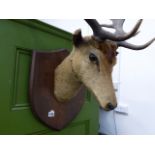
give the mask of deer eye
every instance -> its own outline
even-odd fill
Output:
[[[90,61],[95,63],[98,64],[98,59],[96,55],[92,53],[90,53],[89,58]]]
[[[90,53],[89,58],[90,61],[97,65],[98,71],[100,72],[99,60],[98,59],[96,55],[92,53]]]

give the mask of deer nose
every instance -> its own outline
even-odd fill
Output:
[[[115,107],[112,103],[108,103],[106,107],[107,110],[111,110],[115,109],[117,105]]]

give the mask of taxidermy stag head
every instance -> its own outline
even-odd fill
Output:
[[[132,38],[138,34],[138,30],[143,20],[139,20],[137,23],[129,33],[125,33],[123,29],[124,19],[112,19],[112,25],[100,25],[97,20],[93,19],[85,19],[85,20],[93,30],[93,36],[86,37],[82,37],[81,30],[77,30],[73,35],[73,47],[72,51],[68,57],[56,68],[55,73],[55,88],[54,92],[57,100],[61,102],[65,102],[69,100],[74,96],[75,96],[82,84],[83,84],[94,94],[100,105],[103,109],[108,111],[113,109],[117,106],[117,102],[112,81],[112,72],[113,68],[116,63],[116,57],[119,52],[116,51],[118,47],[123,47],[128,48],[134,50],[140,50],[145,48],[149,46],[155,39],[153,39],[145,44],[137,46],[126,42],[126,40]],[[113,28],[115,31],[115,33],[107,32],[103,27],[109,28]]]

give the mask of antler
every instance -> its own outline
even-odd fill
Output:
[[[142,22],[142,20],[139,20],[132,30],[128,33],[125,33],[122,29],[124,21],[124,19],[118,20],[120,19],[112,20],[113,24],[111,25],[101,25],[96,21],[98,20],[92,19],[85,19],[85,20],[89,25],[92,29],[95,37],[101,40],[110,39],[108,40],[117,41],[123,41],[128,39],[135,35],[140,26]],[[102,26],[107,27],[113,28],[116,30],[116,34],[115,32],[114,34],[107,31],[101,28],[104,27]]]
[[[112,24],[109,25],[105,24],[100,25],[97,21],[98,20],[92,19],[85,19],[85,20],[89,25],[92,28],[94,35],[97,40],[102,41],[108,39],[114,41],[116,41],[118,46],[119,46],[135,50],[139,50],[143,49],[147,47],[154,41],[155,41],[155,38],[151,40],[143,45],[135,45],[125,42],[125,40],[129,39],[135,36],[139,33],[138,30],[142,22],[142,19],[138,20],[138,21],[131,31],[127,33],[123,30],[123,25],[125,21],[125,19],[111,19],[112,23]],[[102,27],[110,28],[115,29],[115,33],[111,33],[103,29]]]
[[[123,47],[134,50],[141,50],[146,48],[150,45],[155,41],[155,38],[153,38],[153,39],[142,45],[137,45],[131,44],[127,42],[124,41],[120,42],[117,43],[118,47]]]

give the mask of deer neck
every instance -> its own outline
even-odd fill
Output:
[[[56,68],[55,73],[55,85],[54,92],[55,96],[58,101],[63,102],[70,100],[73,96],[75,96],[79,89],[82,84],[77,77],[75,72],[74,71],[72,64],[72,59],[73,53],[72,53],[66,58],[65,58],[63,62]]]

